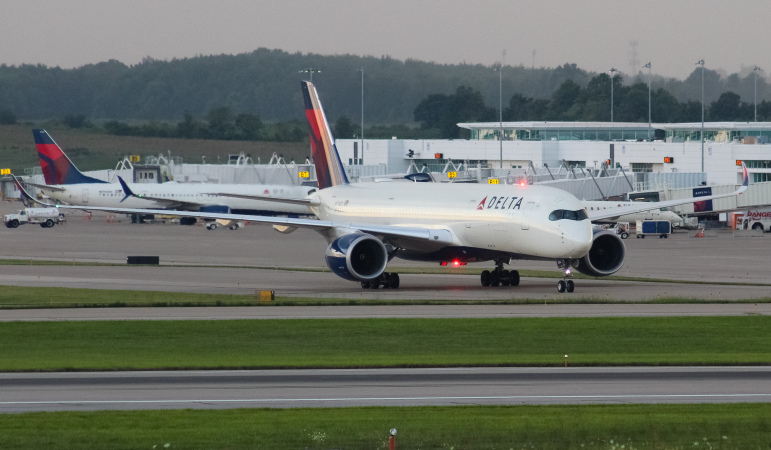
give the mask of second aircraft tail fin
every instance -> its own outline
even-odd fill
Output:
[[[46,130],[38,129],[34,129],[33,133],[38,153],[40,164],[46,184],[51,185],[79,184],[84,183],[106,183],[105,181],[99,180],[85,175],[80,172],[64,152],[51,137]]]

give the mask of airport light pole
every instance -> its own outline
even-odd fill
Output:
[[[500,168],[503,169],[502,148],[503,137],[502,114],[502,65],[496,65],[493,70],[498,71],[499,75],[499,126],[500,128],[499,133],[500,155]]]
[[[759,67],[755,65],[753,71],[755,76],[754,83],[754,121],[757,122],[757,72],[763,70]]]
[[[701,91],[701,128],[701,172],[704,173],[704,78],[705,62],[703,58],[696,63],[696,65],[701,65],[702,70]]]
[[[652,126],[651,111],[651,94],[652,78],[652,74],[651,63],[650,61],[643,67],[649,69],[649,88],[648,92],[649,114],[649,119],[648,138],[650,141],[651,137]]]
[[[364,70],[362,65],[357,71],[361,72],[361,161],[363,166],[364,152]]]
[[[617,72],[617,69],[613,68],[610,69],[611,77],[610,81],[611,85],[611,123],[613,123],[614,119],[613,115],[614,107],[614,82],[615,72]]]
[[[298,73],[309,73],[310,75],[310,80],[309,80],[312,84],[313,80],[313,73],[321,73],[321,70],[313,68],[306,68],[308,69],[303,69],[298,71]]]

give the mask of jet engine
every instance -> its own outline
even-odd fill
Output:
[[[580,259],[575,267],[578,271],[586,275],[597,277],[610,275],[618,271],[623,265],[625,258],[625,247],[623,242],[619,236],[613,232],[605,230],[597,232],[594,235],[592,247],[584,257]]]
[[[368,281],[378,278],[384,271],[389,260],[387,251],[382,241],[369,234],[353,233],[340,237],[329,245],[325,253],[326,263],[335,274],[345,279],[353,281]]]

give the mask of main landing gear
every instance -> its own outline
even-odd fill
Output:
[[[364,289],[378,289],[382,286],[384,288],[397,289],[400,284],[399,273],[391,273],[385,272],[377,278],[373,280],[367,281],[362,281],[360,286]]]
[[[491,286],[496,287],[500,285],[505,286],[518,286],[520,281],[520,276],[518,270],[503,270],[503,261],[496,260],[496,268],[492,271],[485,270],[481,273],[480,280],[483,287]]]
[[[575,285],[573,281],[567,278],[571,276],[570,264],[569,261],[558,260],[557,263],[559,268],[563,268],[564,272],[563,279],[558,281],[557,288],[558,293],[562,293],[566,292],[570,293],[574,292]]]

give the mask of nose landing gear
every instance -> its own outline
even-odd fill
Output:
[[[566,292],[570,293],[574,292],[575,285],[573,280],[567,278],[571,276],[570,263],[568,260],[558,260],[557,263],[559,268],[563,268],[564,272],[563,279],[558,281],[557,288],[558,293],[562,293]]]
[[[496,260],[496,268],[492,271],[484,270],[480,276],[481,285],[486,287],[491,286],[496,287],[500,285],[505,286],[518,286],[520,281],[520,273],[516,270],[503,270],[503,260]]]

